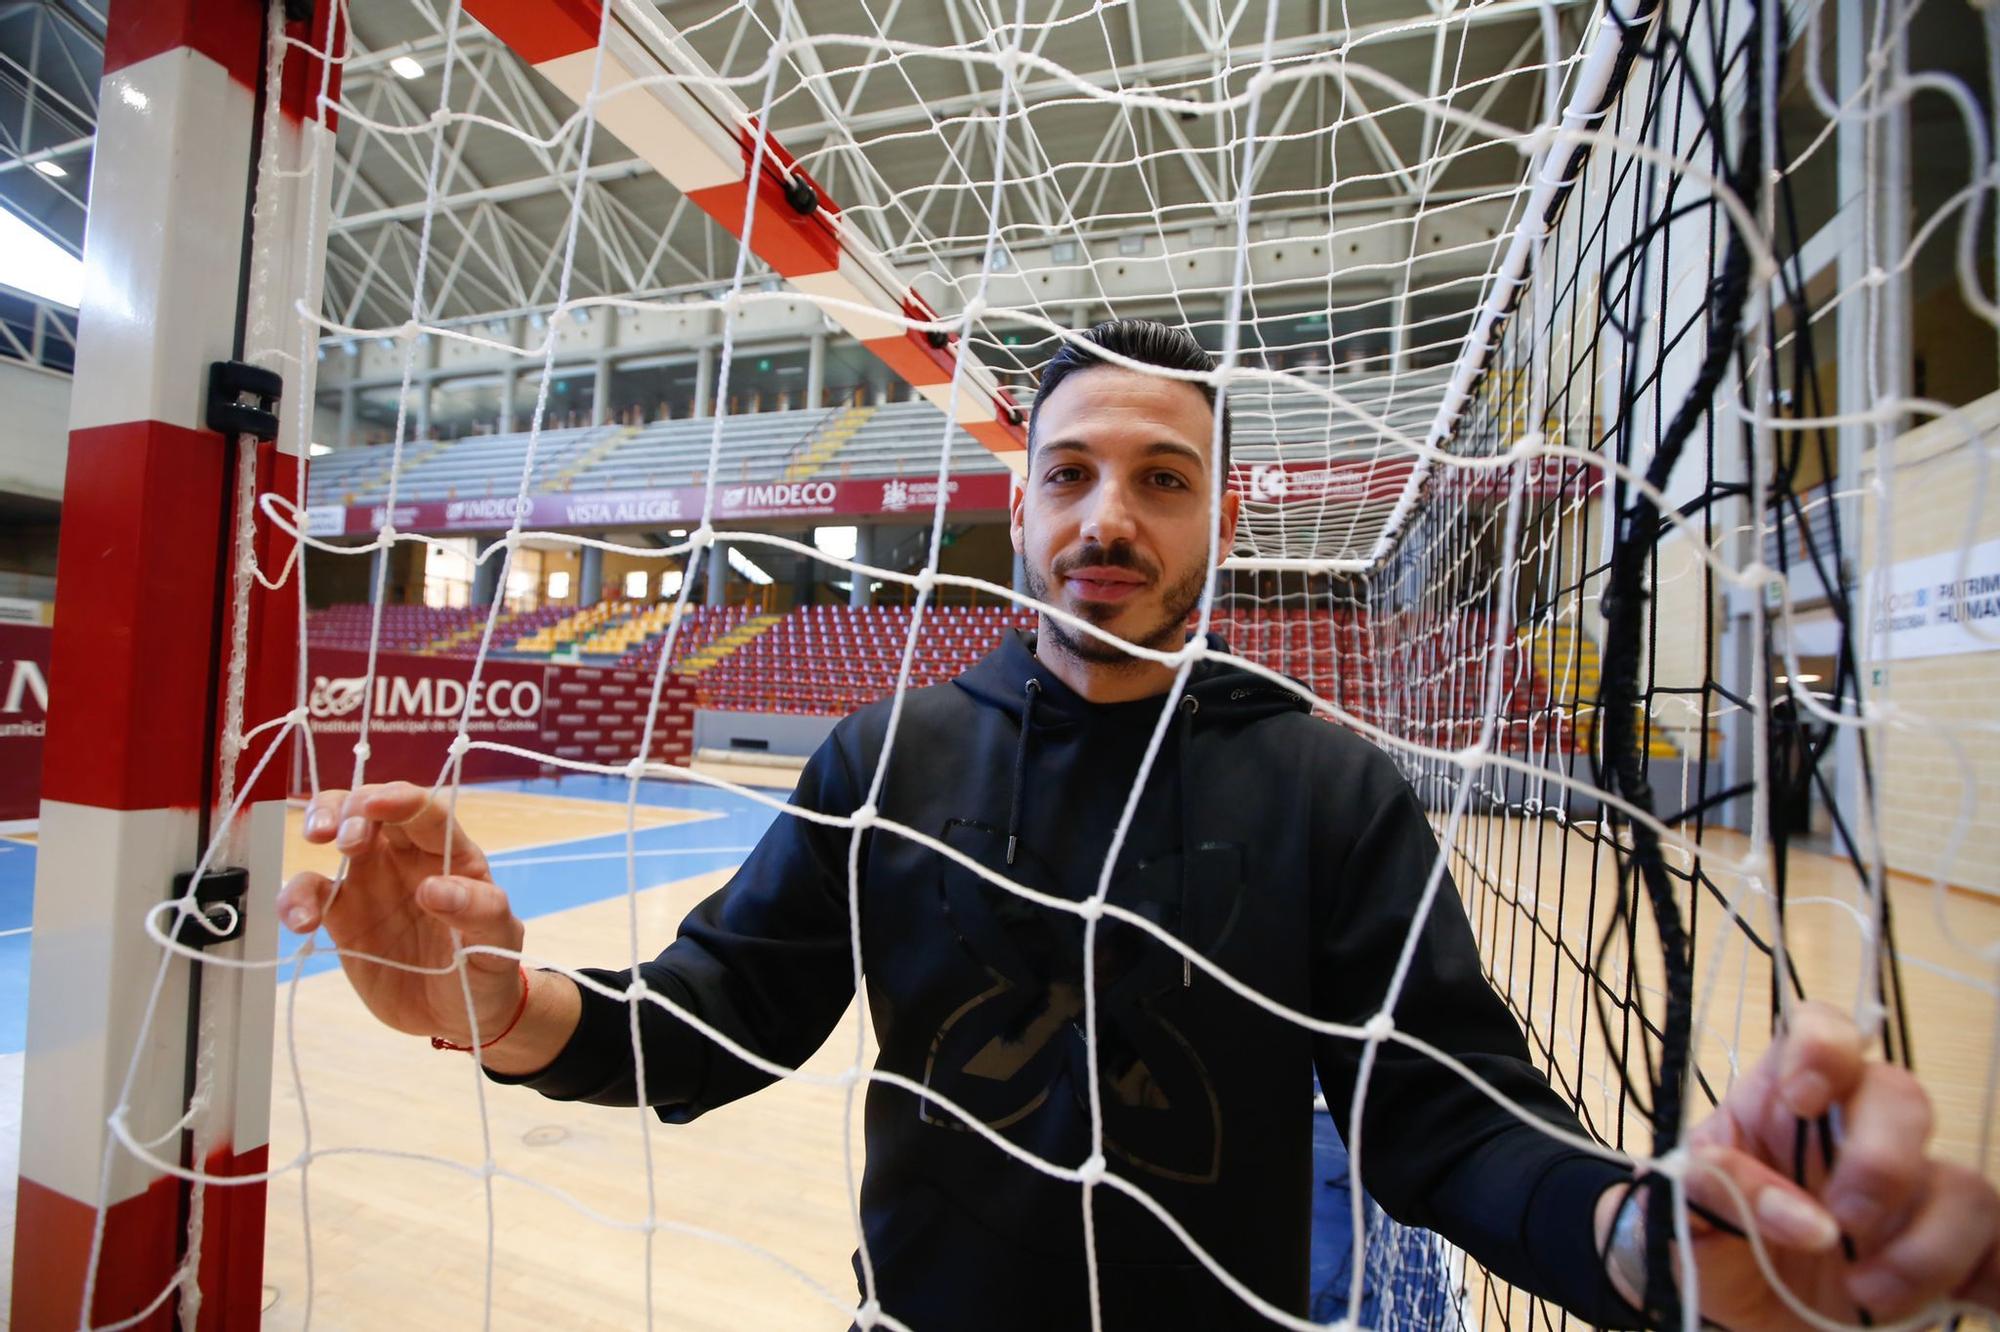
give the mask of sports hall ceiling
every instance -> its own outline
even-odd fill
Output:
[[[1091,96],[1045,71],[1024,76],[1025,110],[997,134],[1000,77],[992,65],[952,54],[991,52],[1018,8],[1005,0],[668,0],[658,10],[754,108],[765,95],[755,73],[775,45],[794,42],[773,86],[772,122],[781,139],[889,256],[909,269],[977,266],[986,238],[1000,140],[999,239],[1026,262],[1065,241],[1102,247],[1137,229],[1175,244],[1228,243],[1241,184],[1243,114],[1173,113]],[[449,0],[361,0],[350,7],[355,45],[346,72],[328,259],[328,313],[359,325],[397,325],[408,317],[428,194],[435,194],[427,299],[431,319],[469,318],[553,304],[578,167],[576,134],[543,149],[467,118],[449,121],[435,191],[427,190],[430,136],[393,133],[433,116],[450,66],[449,109],[552,137],[571,110],[552,87],[465,17],[448,36]],[[1034,0],[1019,44],[1094,88],[1206,103],[1241,93],[1266,51],[1278,66],[1344,49],[1346,61],[1503,124],[1529,127],[1539,115],[1543,6],[1523,0],[1466,5],[1443,23],[1427,0],[1221,0]],[[1260,111],[1255,212],[1281,235],[1325,226],[1329,210],[1441,208],[1519,183],[1523,162],[1512,146],[1454,139],[1452,127],[1367,82],[1322,77],[1283,84]],[[107,0],[0,0],[0,202],[72,250],[80,250]],[[736,243],[606,133],[597,134],[585,165],[571,295],[697,291],[729,280]],[[1559,49],[1574,50],[1587,8],[1560,5]],[[399,55],[423,67],[414,79],[391,68]],[[1183,292],[1184,303],[1221,305],[1215,293]]]
[[[693,0],[661,5],[660,12],[754,110],[765,96],[759,68],[779,42],[794,42],[771,90],[775,133],[886,254],[910,269],[979,264],[999,157],[998,223],[1003,244],[1029,252],[1066,240],[1115,244],[1125,231],[1207,234],[1231,226],[1239,192],[1244,121],[1237,116],[1132,109],[1042,71],[1023,78],[1025,110],[999,132],[1000,74],[952,52],[992,53],[1016,7],[998,0]],[[427,190],[428,141],[375,130],[420,123],[436,110],[452,44],[450,108],[553,135],[571,110],[556,91],[465,19],[454,44],[444,32],[446,5],[425,0],[354,7],[358,56],[348,67],[336,210],[329,249],[329,309],[359,324],[396,324],[406,317]],[[1282,85],[1258,120],[1268,149],[1255,166],[1259,218],[1302,219],[1373,203],[1407,213],[1517,186],[1524,166],[1514,147],[1469,141],[1443,162],[1437,150],[1452,128],[1372,85],[1326,77]],[[432,267],[432,317],[446,319],[549,304],[578,168],[576,134],[549,151],[465,120],[450,128],[432,239],[447,260]],[[1505,124],[1530,128],[1539,114],[1540,78],[1505,75],[1542,62],[1541,5],[1493,0],[1441,26],[1426,0],[1279,0],[1269,44],[1275,62],[1317,58],[1346,46],[1347,60]],[[1097,89],[1208,103],[1242,92],[1264,53],[1267,6],[1247,0],[1037,0],[1019,44]],[[730,279],[735,241],[607,135],[597,135],[584,168],[573,295],[709,288]],[[1566,15],[1558,48],[1573,51],[1582,10]],[[424,65],[415,80],[392,72],[399,54]]]

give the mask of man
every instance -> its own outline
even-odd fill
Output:
[[[1378,1012],[1411,929],[1420,943],[1392,1015],[1396,1028],[1446,1050],[1529,1115],[1580,1136],[1575,1119],[1528,1062],[1521,1034],[1483,979],[1469,928],[1448,883],[1419,923],[1414,913],[1438,851],[1421,808],[1387,757],[1257,677],[1205,661],[1172,699],[1173,669],[1044,616],[1037,636],[1013,636],[953,684],[907,695],[877,811],[1038,892],[1077,902],[1092,895],[1163,707],[1172,715],[1116,861],[1108,896],[1271,999],[1318,1017],[1361,1025]],[[1016,896],[890,828],[872,826],[859,848],[860,937],[882,1068],[948,1100],[1021,1148],[1065,1168],[1100,1168],[1146,1190],[1228,1271],[1273,1306],[1302,1314],[1307,1294],[1312,1071],[1345,1122],[1364,1047],[1274,1017],[1126,920],[1100,919],[1094,957],[1104,1158],[1092,1162],[1080,917]],[[1793,1288],[1833,1318],[1898,1317],[1944,1296],[2000,1307],[2000,1199],[1979,1176],[1925,1159],[1928,1101],[1903,1071],[1867,1061],[1851,1023],[1811,1007],[1695,1133],[1689,1193],[1715,1216],[1757,1229]],[[1223,493],[1212,547],[1215,418],[1210,359],[1184,330],[1114,320],[1051,360],[1033,406],[1029,471],[1010,520],[1035,595],[1122,641],[1168,653],[1180,649],[1211,564],[1232,546],[1239,497]],[[1436,1062],[1386,1040],[1377,1047],[1360,1124],[1343,1123],[1365,1184],[1393,1216],[1441,1231],[1497,1273],[1600,1323],[1633,1325],[1645,1243],[1625,1171],[1525,1124]],[[1079,1185],[1032,1170],[909,1087],[872,1082],[867,1095],[863,1219],[881,1307],[916,1328],[1080,1328],[1090,1321]],[[847,826],[780,817],[727,886],[691,913],[672,947],[638,970],[645,985],[768,1060],[795,1067],[819,1046],[852,999]],[[326,926],[343,949],[440,969],[454,961],[453,938],[518,951],[525,934],[479,852],[456,834],[450,876],[439,873],[446,818],[419,788],[395,784],[320,796],[306,830],[351,858],[343,888],[308,873],[287,884],[279,903],[294,930]],[[488,1074],[559,1098],[654,1106],[668,1122],[684,1122],[772,1081],[651,1002],[638,1008],[646,1086],[638,1087],[626,1003],[484,953],[464,958]],[[1106,1328],[1267,1326],[1130,1197],[1098,1186],[1093,1230]],[[348,976],[376,1015],[399,1031],[472,1042],[458,973],[424,975],[347,959]],[[794,803],[843,818],[864,806],[888,733],[886,702],[844,719],[802,772]],[[1694,1243],[1704,1315],[1733,1329],[1798,1326],[1730,1231],[1704,1225]],[[1795,1126],[1837,1107],[1846,1131],[1834,1169],[1789,1181]],[[1105,362],[1096,347],[1169,374],[1146,374]],[[588,973],[621,991],[628,974]]]

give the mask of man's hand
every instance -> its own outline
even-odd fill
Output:
[[[522,973],[514,959],[481,952],[465,955],[465,985],[455,969],[454,929],[464,944],[520,950],[525,929],[491,875],[487,859],[423,788],[404,782],[323,791],[306,810],[305,840],[333,846],[348,858],[347,874],[338,887],[324,875],[304,871],[287,881],[276,900],[281,919],[296,932],[309,933],[323,924],[342,951],[344,972],[370,1011],[388,1026],[414,1035],[441,1036],[461,1045],[473,1042],[465,992],[468,985],[482,1040],[491,1042],[523,1006]],[[347,953],[362,953],[429,970],[432,974],[364,961]],[[450,849],[450,874],[444,874],[447,841]]]
[[[1928,1095],[1906,1070],[1866,1058],[1863,1036],[1849,1019],[1825,1005],[1808,1004],[1795,1011],[1789,1029],[1688,1138],[1687,1193],[1691,1203],[1743,1231],[1755,1230],[1785,1286],[1813,1311],[1844,1324],[1858,1323],[1863,1310],[1876,1321],[1904,1318],[1944,1299],[2000,1312],[2000,1196],[1992,1183],[1968,1169],[1932,1160],[1926,1152],[1933,1119]],[[1772,1288],[1748,1243],[1696,1215],[1690,1220],[1702,1315],[1734,1332],[1810,1328]],[[1598,1204],[1598,1236],[1607,1237],[1624,1190],[1614,1188]],[[1830,1170],[1819,1124],[1828,1115],[1838,1126]],[[1804,1123],[1804,1187],[1792,1179]],[[1638,1294],[1613,1263],[1614,1281],[1634,1304]]]

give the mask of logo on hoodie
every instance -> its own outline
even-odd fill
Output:
[[[943,1020],[927,1055],[923,1081],[1000,1132],[1022,1123],[1069,1097],[1071,1114],[1086,1115],[1088,1066],[1082,981],[1083,927],[1079,917],[1028,902],[947,861],[940,884],[943,910],[955,934],[988,981]],[[1183,1182],[1211,1183],[1219,1176],[1222,1124],[1218,1089],[1200,1053],[1167,1013],[1169,997],[1188,987],[1182,956],[1131,924],[1106,916],[1096,931],[1097,1043],[1107,1154],[1148,1173]],[[1185,933],[1182,858],[1174,854],[1125,870],[1114,882],[1110,898],[1198,948],[1211,948],[1227,930],[1208,940]],[[1055,873],[1023,844],[1014,866],[995,866],[1028,886],[1066,896]],[[1002,838],[982,826],[958,821],[947,830],[947,840],[976,855],[975,840],[991,845]],[[963,1129],[958,1118],[920,1102],[919,1113],[927,1122]],[[1241,882],[1223,884],[1206,875],[1202,895],[1219,891],[1240,902]]]

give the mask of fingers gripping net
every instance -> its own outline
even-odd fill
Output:
[[[1802,994],[1856,1009],[1894,1058],[1909,1059],[1874,787],[1883,720],[1864,709],[1857,609],[1828,575],[1838,669],[1816,692],[1778,682],[1770,661],[1792,608],[1762,591],[1785,559],[1833,570],[1861,545],[1857,476],[1810,495],[1803,461],[1851,428],[1891,441],[1890,416],[1846,421],[1819,391],[1787,180],[1850,123],[1869,123],[1906,94],[1890,61],[1822,108],[1823,132],[1803,145],[1779,132],[1778,96],[1817,47],[1768,5],[1495,6],[1328,32],[1287,4],[1184,8],[1203,50],[1135,82],[1146,34],[1134,3],[930,11],[858,0],[825,26],[802,5],[718,5],[677,30],[654,7],[619,0],[584,49],[536,64],[579,108],[551,127],[508,123],[473,103],[473,16],[447,6],[437,105],[397,122],[377,103],[333,106],[353,134],[419,165],[423,201],[403,308],[367,324],[368,301],[329,299],[328,336],[398,342],[407,403],[421,340],[495,346],[430,294],[478,248],[445,206],[458,141],[497,135],[551,156],[572,182],[543,290],[547,333],[503,347],[536,387],[495,587],[469,670],[492,670],[510,575],[550,476],[551,402],[562,329],[588,310],[711,316],[720,338],[696,516],[683,539],[641,549],[559,532],[534,535],[652,560],[683,575],[650,669],[643,735],[605,762],[473,737],[467,710],[433,797],[456,808],[466,758],[488,750],[627,781],[625,961],[649,956],[663,939],[640,928],[642,783],[671,775],[772,805],[770,797],[660,758],[655,732],[701,572],[728,547],[781,549],[910,594],[888,742],[860,810],[828,821],[847,830],[856,991],[867,968],[856,910],[862,838],[902,838],[955,853],[876,808],[933,607],[963,588],[1049,611],[994,581],[943,571],[949,485],[1022,444],[1008,397],[1088,318],[1139,311],[1187,323],[1215,352],[1236,428],[1230,480],[1244,498],[1236,550],[1200,613],[1243,663],[1296,680],[1321,712],[1392,752],[1429,808],[1442,848],[1424,899],[1458,890],[1494,985],[1525,1029],[1534,1060],[1610,1154],[1673,1167],[1683,1126],[1720,1096]],[[898,465],[901,476],[937,483],[922,564],[830,559],[806,544],[730,525],[724,478],[748,474],[729,404],[759,307],[808,300],[947,412]],[[329,1234],[310,1181],[339,1157],[376,1155],[454,1188],[484,1256],[474,1294],[488,1323],[505,1315],[519,1201],[626,1241],[636,1271],[618,1292],[654,1324],[682,1297],[661,1271],[675,1249],[751,1258],[787,1278],[771,1296],[856,1308],[840,1272],[679,1206],[669,1137],[638,1114],[632,1187],[608,1193],[521,1160],[493,1130],[501,1098],[474,1078],[478,1148],[316,1142],[308,1127],[317,1092],[290,1028],[288,1100],[303,1131],[273,1177],[296,1179],[309,1319]],[[787,216],[754,187],[700,196],[731,258],[721,279],[681,291],[603,281],[604,212],[589,171],[610,134],[643,137],[641,106],[734,153],[742,176],[810,190],[826,267],[801,273]],[[862,1023],[828,1060],[795,1069],[735,1043],[657,991],[621,996],[669,1010],[746,1063],[825,1093],[856,1215],[855,1107],[866,1082],[887,1082],[986,1140],[997,1169],[1031,1169],[1076,1185],[1096,1317],[1095,1200],[1110,1188],[1155,1211],[1248,1307],[1278,1327],[1315,1325],[1253,1293],[1104,1156],[1093,944],[1105,916],[1145,928],[1109,898],[1109,862],[1083,900],[1034,899],[1081,919],[1093,1143],[1084,1160],[1046,1161],[937,1093],[871,1069]],[[1347,1280],[1310,1315],[1383,1327],[1528,1326],[1555,1315],[1367,1201],[1368,1143],[1353,1141]],[[300,728],[313,789],[369,780],[387,563],[379,563],[353,754],[316,742],[305,689],[282,725]],[[345,546],[304,535],[296,497],[266,497],[265,510],[318,549],[357,559],[427,539],[396,522],[412,466],[434,446],[398,411],[372,542]],[[1795,954],[1787,889],[1801,864],[1771,805],[1811,788],[1829,813],[1834,854],[1812,873],[1815,948]],[[1994,1007],[1989,936],[1923,962],[1945,995]],[[1391,1022],[1340,1028],[1262,997],[1253,977],[1215,977],[1284,1018],[1359,1042],[1409,1044]],[[871,1255],[858,1230],[861,1325],[908,1325],[876,1299]],[[1661,1190],[1647,1220],[1656,1242],[1689,1222],[1682,1194]],[[1837,292],[1839,319],[1869,319],[1890,296],[1874,283]],[[855,116],[865,85],[932,114]],[[1680,1312],[1658,1263],[1648,1298],[1664,1320]],[[1172,719],[1166,709],[1131,790],[1141,789]],[[1990,826],[1967,801],[1953,837]],[[1210,647],[1167,658],[1185,676]],[[1990,1054],[1979,1106],[1994,1118]],[[1375,1011],[1396,1011],[1403,970]],[[1834,786],[1837,749],[1857,774]]]

